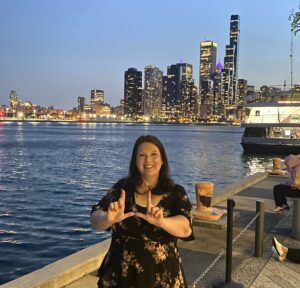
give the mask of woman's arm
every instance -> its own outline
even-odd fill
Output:
[[[90,216],[90,221],[93,227],[97,230],[102,231],[107,229],[113,224],[108,221],[107,220],[107,212],[101,210],[97,210],[93,212],[92,213]]]
[[[181,238],[185,238],[191,235],[192,231],[189,221],[185,216],[181,215],[176,215],[178,216],[175,216],[164,218],[160,227],[170,234],[176,237]]]

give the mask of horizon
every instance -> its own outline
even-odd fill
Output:
[[[225,46],[229,44],[229,35],[230,15],[240,15],[239,78],[248,80],[248,85],[254,85],[256,90],[263,85],[283,85],[285,80],[290,85],[290,53],[291,37],[289,16],[292,10],[297,10],[300,2],[295,0],[278,1],[275,6],[272,0],[261,1],[257,0],[249,1],[228,0],[217,4],[194,0],[162,1],[130,0],[125,2],[117,1],[107,3],[97,0],[84,1],[80,0],[50,1],[28,0],[23,2],[19,0],[1,0],[0,27],[2,42],[0,49],[4,69],[0,69],[0,105],[7,105],[9,101],[9,92],[15,89],[20,100],[47,107],[51,106],[62,109],[71,109],[77,106],[77,96],[85,97],[90,102],[90,91],[94,89],[104,90],[105,102],[116,107],[124,96],[124,74],[127,69],[133,67],[144,73],[144,66],[154,65],[166,74],[167,66],[182,62],[192,64],[195,83],[198,87],[200,42],[210,40],[218,43],[217,62],[224,64]],[[294,84],[300,84],[300,52],[300,35],[293,36]]]

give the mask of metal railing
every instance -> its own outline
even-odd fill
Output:
[[[243,235],[252,224],[256,221],[255,232],[255,257],[263,257],[264,226],[264,201],[256,201],[256,214],[244,228],[240,232],[233,240],[233,208],[235,207],[235,203],[233,199],[227,199],[227,232],[226,249],[223,249],[204,271],[194,281],[188,288],[197,288],[197,285],[214,266],[226,252],[226,265],[225,282],[223,279],[217,280],[213,283],[213,287],[221,287],[230,284],[230,287],[243,287],[243,285],[232,281],[231,277],[232,273],[232,247],[235,242]]]

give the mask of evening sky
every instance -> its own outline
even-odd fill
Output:
[[[192,64],[195,81],[198,86],[199,68],[199,43],[207,39],[218,43],[218,59],[223,63],[225,47],[229,42],[230,15],[235,14],[240,15],[240,41],[239,78],[247,79],[249,84],[257,89],[262,85],[283,85],[284,79],[290,84],[290,47],[291,39],[289,15],[293,9],[298,10],[299,0],[217,0],[213,1],[191,0],[0,0],[0,104],[8,104],[10,90],[16,90],[20,99],[44,106],[52,105],[57,108],[69,109],[76,106],[78,96],[85,96],[89,102],[91,89],[102,89],[105,93],[105,101],[113,106],[117,106],[124,93],[124,71],[133,66],[143,72],[146,65],[156,65],[166,74],[167,66],[177,63],[184,62]],[[300,33],[294,37],[294,83],[300,84]]]

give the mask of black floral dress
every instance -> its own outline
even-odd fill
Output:
[[[140,287],[147,288],[178,288],[187,287],[184,276],[180,256],[177,247],[177,238],[157,227],[138,217],[130,217],[121,222],[111,226],[112,238],[110,247],[98,271],[99,278],[98,287],[138,288]],[[158,205],[164,212],[164,217],[168,217],[178,215],[182,215],[188,218],[191,224],[191,205],[184,188],[178,185],[174,185],[173,189],[164,193]],[[92,212],[98,209],[106,211],[110,202],[119,200],[121,188],[126,191],[125,213],[132,211],[138,211],[146,214],[147,208],[135,204],[134,191],[124,180],[121,180],[100,200],[98,204],[93,206]],[[193,234],[182,240],[194,240]]]

